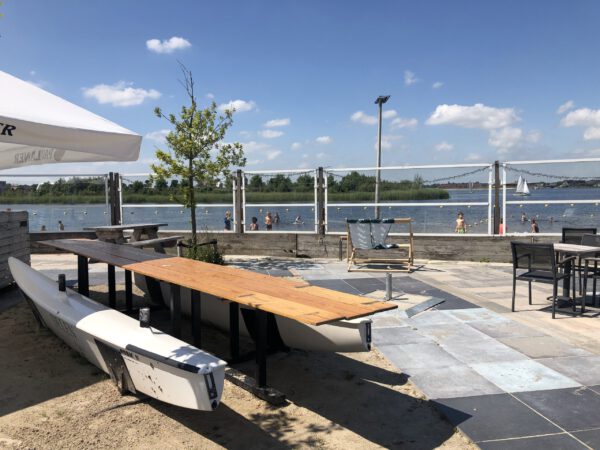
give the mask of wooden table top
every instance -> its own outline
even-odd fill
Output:
[[[65,239],[42,242],[46,245],[111,264],[133,272],[209,294],[253,308],[262,310],[311,325],[319,325],[344,319],[352,319],[366,316],[379,312],[397,308],[396,304],[386,303],[372,299],[339,292],[311,285],[299,280],[288,280],[228,266],[221,266],[179,257],[170,257],[163,254],[151,253],[132,247],[104,242],[81,239]]]
[[[587,246],[574,244],[558,243],[554,243],[554,250],[561,253],[565,253],[573,255],[580,255],[596,253],[600,253],[600,247]]]
[[[85,227],[84,230],[105,231],[112,231],[133,230],[137,229],[158,228],[162,226],[167,226],[169,223],[143,223],[139,224],[131,224],[115,225],[99,226]]]

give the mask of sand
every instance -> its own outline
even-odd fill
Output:
[[[117,448],[171,449],[180,448],[305,448],[309,447],[339,449],[358,448],[478,448],[445,421],[404,375],[398,372],[376,349],[367,353],[341,354],[323,354],[294,351],[273,355],[268,359],[269,384],[286,393],[290,402],[284,407],[273,407],[242,389],[226,381],[221,405],[213,412],[198,412],[168,405],[152,399],[130,395],[121,396],[108,377],[64,344],[48,330],[40,328],[24,301],[0,313],[0,448],[112,449]],[[226,340],[222,333],[208,330],[203,336],[211,350],[226,354]],[[92,293],[92,298],[101,298],[102,294]]]

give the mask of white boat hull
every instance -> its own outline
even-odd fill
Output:
[[[308,325],[283,317],[274,315],[277,330],[282,342],[287,347],[309,351],[342,352],[362,352],[371,350],[371,319],[365,318],[350,320],[343,320],[319,326]],[[202,322],[224,331],[229,332],[229,302],[207,294],[201,293],[201,312]],[[191,316],[191,291],[186,288],[181,288],[181,309],[183,315]],[[244,317],[244,312],[253,314],[252,310],[239,307],[239,327],[240,335],[250,337],[250,333]],[[135,283],[143,292],[148,292],[144,277],[135,274]],[[161,291],[166,302],[170,297],[170,285],[161,282]]]
[[[59,291],[56,283],[15,258],[10,257],[9,264],[12,275],[39,320],[71,347],[76,350],[89,361],[108,374],[124,391],[139,392],[167,403],[191,409],[211,411],[215,409],[220,402],[224,381],[225,362],[216,357],[156,329],[140,327],[138,321],[98,303],[69,289],[64,292]]]

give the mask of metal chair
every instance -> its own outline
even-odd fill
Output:
[[[579,228],[563,227],[562,230],[562,238],[561,243],[581,245],[583,236],[588,235],[597,235],[597,228]],[[575,290],[575,275],[578,275],[579,283],[579,290],[581,295],[583,288],[582,277],[583,267],[579,259],[575,264],[574,262],[572,269],[574,273],[573,282],[573,287]]]
[[[556,305],[558,297],[558,282],[571,277],[571,273],[565,273],[564,266],[566,262],[575,259],[574,256],[566,258],[561,261],[557,261],[555,252],[552,244],[537,244],[517,242],[511,242],[511,246],[513,259],[513,282],[512,305],[512,311],[515,312],[516,280],[527,281],[529,285],[529,304],[532,305],[532,282],[548,283],[553,285],[552,304],[552,318],[555,319]],[[573,298],[573,311],[575,311],[575,303]],[[526,270],[518,274],[516,270]]]
[[[593,302],[594,306],[597,306],[596,295],[597,279],[600,279],[600,269],[599,265],[600,261],[600,252],[592,256],[581,258],[581,262],[583,267],[583,289],[582,294],[585,298],[587,294],[587,285],[588,279],[592,278],[593,284],[592,288],[593,290]],[[600,235],[590,234],[582,236],[582,245],[592,246],[593,247],[600,247]]]

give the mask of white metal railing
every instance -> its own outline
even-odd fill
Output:
[[[275,231],[280,233],[309,234],[318,233],[318,204],[317,200],[318,182],[318,169],[285,169],[281,170],[264,170],[242,171],[241,183],[242,207],[243,215],[242,226],[245,231],[247,212],[247,208],[271,208],[276,206],[295,207],[312,207],[314,214],[314,227],[313,231],[290,230]],[[283,203],[279,202],[267,203],[249,203],[246,199],[246,175],[292,174],[308,174],[313,172],[314,185],[313,202],[301,202]],[[273,229],[269,231],[260,229],[252,233],[274,233]]]
[[[592,204],[597,207],[600,203],[600,195],[595,199],[543,199],[529,200],[525,199],[511,200],[507,200],[508,183],[507,180],[507,170],[510,170],[510,166],[541,165],[557,165],[558,167],[570,164],[587,163],[600,163],[600,158],[580,158],[576,159],[531,160],[523,161],[509,161],[501,163],[502,169],[501,181],[502,189],[502,219],[506,230],[507,223],[507,205],[518,205],[521,207],[524,205],[543,205],[546,207],[553,204],[567,204],[571,206],[579,204]],[[558,176],[554,174],[547,174],[546,176],[551,178],[560,179],[567,178],[576,179],[580,177],[576,176],[571,177],[567,176]],[[558,235],[561,233],[545,233],[544,234]],[[543,178],[544,174],[534,174]],[[508,231],[506,234],[515,234]],[[590,179],[594,177],[582,177]],[[600,169],[596,173],[600,173]]]
[[[471,164],[450,164],[428,165],[409,165],[378,167],[342,168],[330,168],[324,169],[325,211],[324,221],[326,233],[331,234],[340,234],[329,229],[329,207],[343,208],[344,207],[417,207],[421,208],[434,207],[450,207],[465,206],[469,208],[472,206],[487,206],[487,231],[484,235],[493,235],[493,220],[492,216],[493,212],[492,194],[493,186],[493,164],[487,163],[473,163]],[[412,170],[435,169],[461,169],[459,168],[474,169],[488,170],[488,202],[403,202],[399,201],[389,202],[385,201],[375,202],[329,202],[328,174],[337,172],[368,171]],[[444,179],[459,178],[467,174],[459,174]],[[419,234],[447,234],[445,233],[414,233]],[[399,233],[390,233],[392,235]],[[479,172],[477,170],[472,173]]]

